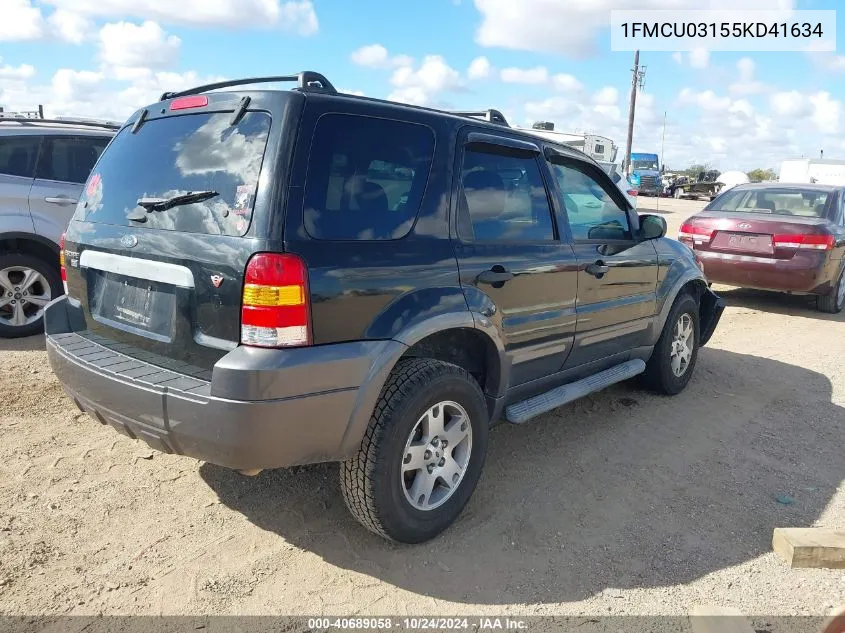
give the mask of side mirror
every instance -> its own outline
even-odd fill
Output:
[[[643,240],[652,240],[661,238],[665,236],[667,232],[667,225],[666,221],[663,217],[655,215],[639,215],[640,227],[640,235]]]

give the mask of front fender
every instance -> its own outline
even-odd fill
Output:
[[[665,238],[655,242],[660,265],[660,277],[657,290],[657,313],[651,335],[651,345],[656,344],[664,327],[675,300],[684,288],[694,288],[699,301],[700,345],[706,345],[714,332],[725,306],[724,301],[708,288],[706,277],[696,263],[693,254],[684,244]]]

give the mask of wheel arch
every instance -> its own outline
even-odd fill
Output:
[[[504,346],[494,327],[485,319],[466,310],[456,312],[444,313],[416,323],[399,333],[383,347],[382,351],[374,361],[366,380],[361,386],[357,400],[341,444],[340,453],[345,456],[352,456],[357,450],[367,426],[374,407],[389,376],[398,362],[404,358],[434,358],[461,366],[477,379],[487,400],[488,411],[492,417],[495,402],[507,385],[508,366],[505,360]],[[468,348],[452,350],[451,346]]]
[[[25,254],[37,257],[48,263],[54,263],[57,271],[59,267],[59,245],[48,238],[33,233],[15,232],[0,233],[0,255],[15,254]]]

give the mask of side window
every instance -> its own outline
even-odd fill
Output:
[[[36,136],[2,136],[0,140],[0,174],[32,178],[33,176],[40,138]]]
[[[108,143],[109,139],[104,137],[48,137],[45,141],[45,146],[38,164],[36,177],[41,179],[81,184],[85,183],[98,158]]]
[[[433,132],[425,126],[397,121],[342,114],[326,114],[319,119],[313,137],[305,191],[304,221],[307,232],[316,239],[333,240],[389,240],[402,238],[409,233],[419,211],[432,163],[435,143]]]
[[[535,155],[503,147],[470,143],[465,148],[461,172],[462,193],[459,212],[462,219],[458,230],[463,239],[482,241],[536,241],[555,240],[550,205],[537,160]]]
[[[601,183],[586,171],[572,163],[556,162],[551,166],[559,187],[574,240],[628,240],[632,238],[627,211],[618,205],[604,188]]]

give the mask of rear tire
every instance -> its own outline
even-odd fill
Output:
[[[836,314],[842,311],[845,300],[845,272],[840,273],[838,282],[829,294],[825,296],[817,296],[817,309],[823,313]]]
[[[691,296],[685,292],[678,296],[669,314],[660,337],[647,364],[643,379],[645,386],[654,391],[666,395],[675,395],[681,392],[688,384],[693,374],[698,355],[700,334],[699,325],[699,303]]]
[[[432,359],[406,359],[399,362],[386,382],[361,444],[358,455],[340,465],[340,482],[344,501],[355,518],[369,530],[385,538],[402,543],[420,543],[435,537],[455,521],[473,493],[481,474],[485,457],[489,427],[489,416],[482,391],[471,375],[458,366]],[[434,481],[433,487],[425,489],[425,482]]]
[[[43,309],[47,302],[64,294],[57,260],[54,265],[32,255],[20,254],[8,254],[0,256],[0,338],[15,338],[35,335],[43,331]]]

